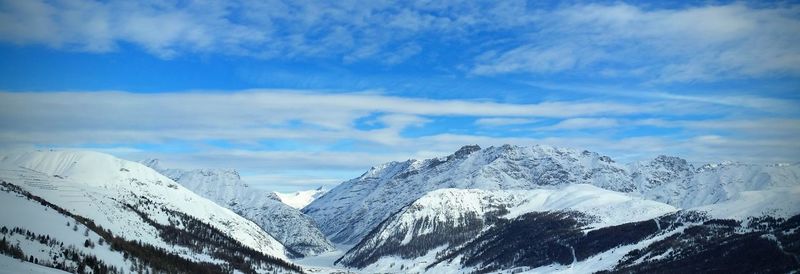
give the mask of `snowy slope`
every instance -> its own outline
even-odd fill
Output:
[[[568,185],[561,189],[514,190],[443,189],[432,191],[412,203],[380,225],[378,229],[367,241],[381,242],[396,236],[401,231],[403,242],[407,242],[411,239],[425,235],[433,227],[457,220],[464,220],[468,215],[484,219],[487,213],[495,213],[499,218],[512,219],[530,212],[545,211],[578,211],[589,214],[591,219],[586,228],[591,229],[650,219],[677,211],[675,207],[662,203],[631,196],[624,193],[611,191],[584,184]],[[419,220],[426,220],[433,225],[418,225]],[[463,222],[457,221],[450,226],[464,226]]]
[[[59,246],[62,245],[73,248],[80,252],[93,255],[110,266],[120,269],[129,269],[131,261],[124,260],[122,252],[114,251],[104,247],[85,247],[84,242],[88,240],[93,243],[100,244],[100,236],[75,220],[56,211],[48,208],[35,201],[26,198],[16,193],[10,192],[4,187],[0,186],[0,204],[4,210],[0,210],[0,218],[2,226],[8,229],[21,228],[37,235],[46,235],[54,241],[58,241],[58,245],[50,246],[35,239],[31,239],[22,233],[10,233],[0,231],[0,236],[13,245],[18,244],[23,252],[28,256],[33,256],[41,265],[52,265],[60,263],[67,267],[77,267],[76,263],[62,255],[64,250]],[[8,269],[23,267],[32,271],[49,270],[32,264],[11,264],[10,260],[4,258],[3,263],[10,264]],[[13,273],[28,273],[25,271]]]
[[[321,230],[335,242],[355,244],[379,224],[401,208],[433,190],[445,188],[496,190],[553,188],[574,184],[589,184],[608,190],[629,193],[684,209],[688,209],[726,201],[743,191],[753,191],[800,185],[800,165],[756,165],[732,163],[724,163],[696,168],[684,160],[676,157],[660,156],[652,160],[631,164],[620,164],[608,157],[584,150],[539,146],[525,147],[504,145],[499,147],[481,148],[477,146],[465,146],[450,156],[424,160],[410,160],[403,162],[391,162],[374,167],[357,178],[344,182],[307,206],[303,210],[320,224]]]
[[[248,248],[276,258],[286,258],[284,246],[252,222],[194,193],[155,171],[139,163],[122,160],[106,154],[82,151],[54,151],[50,150],[7,154],[0,156],[0,180],[17,186],[73,214],[87,218],[117,236],[157,247],[193,260],[217,262],[205,254],[169,243],[161,236],[159,226],[180,228],[189,224],[178,220],[176,214],[193,218],[210,226]],[[37,217],[17,216],[22,221]],[[155,223],[143,222],[144,217]]]
[[[629,168],[635,185],[636,192],[650,199],[661,201],[683,208],[690,208],[717,203],[728,200],[743,191],[754,191],[780,187],[791,187],[800,186],[800,165],[794,164],[775,164],[765,165],[725,162],[717,164],[709,164],[696,168],[683,159],[675,157],[659,156],[653,160],[631,164]]]
[[[315,200],[323,195],[327,192],[328,191],[321,187],[313,190],[308,190],[285,193],[279,192],[273,192],[279,197],[280,201],[294,208],[299,209],[303,208]]]
[[[32,274],[63,274],[70,273],[64,271],[35,264],[13,258],[6,256],[0,255],[0,274],[19,274],[23,273]]]
[[[550,212],[554,211],[569,212],[577,211],[588,215],[580,217],[587,222],[582,228],[588,231],[605,227],[646,220],[677,211],[677,209],[669,205],[599,188],[591,185],[578,184],[556,189],[514,190],[442,189],[430,192],[393,215],[379,226],[342,258],[341,262],[347,265],[365,266],[361,261],[374,262],[380,257],[394,255],[410,259],[437,248],[450,251],[476,237],[496,221],[491,218],[512,219],[533,212]],[[379,266],[372,266],[366,270],[386,270]],[[424,246],[418,241],[424,241]]]
[[[659,202],[648,200],[622,193],[599,188],[591,185],[581,184],[567,186],[561,189],[552,190],[548,189],[543,189],[519,191],[511,191],[514,195],[524,197],[521,203],[510,206],[508,214],[502,217],[510,219],[527,213],[541,211],[577,211],[591,215],[592,219],[588,226],[594,229],[598,228],[651,219],[665,214],[674,212],[678,209],[670,205]],[[496,191],[501,194],[510,191]]]
[[[319,223],[322,231],[335,242],[355,243],[391,214],[430,191],[443,188],[468,188],[489,190],[502,189],[529,189],[553,187],[568,184],[591,184],[616,191],[630,191],[634,184],[622,165],[615,163],[608,157],[591,152],[542,146],[526,147],[505,145],[483,149],[476,146],[466,146],[448,157],[400,162],[392,162],[374,167],[359,177],[341,184],[303,209]]]
[[[794,187],[778,187],[765,190],[739,192],[729,199],[719,203],[692,208],[692,210],[705,212],[714,218],[725,219],[745,220],[749,217],[756,217],[766,215],[781,218],[789,218],[800,213],[800,186]]]
[[[556,189],[512,190],[442,189],[433,191],[410,204],[382,223],[362,241],[347,252],[337,263],[367,273],[456,273],[493,272],[506,273],[523,271],[527,273],[572,272],[591,273],[604,270],[622,269],[626,272],[659,272],[681,269],[685,271],[708,269],[777,272],[800,267],[795,257],[799,255],[796,249],[786,247],[795,244],[800,231],[800,218],[795,199],[767,204],[764,198],[776,198],[777,192],[763,193],[769,191],[741,192],[742,196],[706,209],[711,215],[699,214],[693,211],[679,211],[675,207],[625,193],[611,191],[579,183]],[[800,191],[784,189],[782,198],[798,197]],[[751,218],[765,212],[780,219]],[[740,216],[740,221],[724,219],[732,216]],[[775,208],[780,212],[768,211]]]
[[[298,210],[282,203],[274,193],[250,187],[241,178],[237,171],[228,169],[205,169],[187,170],[163,168],[159,164],[158,160],[148,160],[143,163],[177,182],[192,191],[221,205],[254,222],[286,246],[303,256],[312,255],[333,250],[333,246],[319,230],[313,220]]]

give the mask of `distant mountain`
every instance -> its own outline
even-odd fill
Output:
[[[4,210],[0,211],[2,241],[0,247],[1,253],[43,265],[75,272],[103,272],[113,269],[126,272],[226,272],[236,270],[243,272],[301,272],[300,268],[287,262],[283,245],[252,222],[196,194],[146,166],[99,153],[76,151],[35,151],[22,153],[9,153],[0,155],[0,202]]]
[[[17,259],[0,258],[0,264],[15,262],[9,269],[31,268],[19,260],[74,272],[274,273],[302,272],[302,268],[287,262],[288,258],[318,254],[335,249],[324,235],[343,245],[353,245],[334,264],[348,269],[333,269],[325,260],[339,254],[334,252],[304,260],[313,272],[342,272],[356,269],[364,273],[693,273],[697,272],[790,273],[800,268],[800,167],[796,164],[750,164],[731,162],[694,166],[684,159],[665,155],[626,165],[594,152],[543,146],[522,147],[506,145],[498,147],[465,146],[447,157],[382,164],[326,192],[321,189],[284,195],[250,188],[235,170],[186,170],[162,168],[157,161],[144,161],[147,166],[96,152],[46,151],[0,154],[0,254]],[[298,207],[312,199],[301,211],[285,203],[291,203]]]
[[[312,190],[308,190],[285,193],[279,192],[274,192],[282,202],[294,208],[299,209],[303,208],[315,200],[323,195],[328,192],[322,187]]]
[[[783,272],[800,267],[797,239],[800,235],[800,168],[796,165],[758,165],[726,162],[695,167],[682,158],[664,156],[631,164],[619,164],[609,157],[588,151],[542,146],[524,147],[506,145],[482,149],[467,145],[448,157],[387,163],[373,168],[358,178],[343,183],[303,209],[322,225],[322,230],[335,241],[355,244],[336,264],[369,272],[480,273],[498,271],[511,272],[530,271],[534,273],[570,271],[583,272],[661,272],[666,271],[693,272],[711,269],[774,272]]]
[[[359,177],[343,183],[307,206],[304,211],[319,223],[322,230],[335,242],[355,244],[380,223],[401,208],[433,190],[447,188],[495,190],[502,189],[531,189],[578,183],[595,185],[612,190],[631,191],[634,187],[632,179],[625,170],[625,166],[615,163],[608,157],[595,153],[540,146],[526,148],[507,145],[482,149],[477,146],[466,146],[446,157],[423,160],[410,160],[402,162],[392,162],[374,167]]]
[[[681,211],[666,204],[582,184],[576,184],[557,189],[517,190],[440,189],[430,192],[387,219],[337,261],[340,265],[377,273],[453,273],[530,271],[534,273],[567,271],[590,273],[601,271],[640,272],[701,271],[705,269],[736,269],[745,272],[784,272],[800,266],[793,258],[800,254],[796,240],[800,235],[800,215],[784,215],[730,219],[725,214],[742,208],[740,203],[719,207],[726,212],[711,210]],[[757,200],[763,205],[772,203],[771,197],[789,201],[776,205],[791,209],[794,214],[800,213],[800,207],[791,198],[800,196],[800,188],[794,188],[792,192]]]
[[[199,169],[193,170],[171,169],[161,167],[158,160],[152,159],[142,162],[148,166],[177,182],[190,190],[219,204],[254,222],[286,246],[292,252],[297,252],[293,256],[307,256],[333,250],[333,246],[319,230],[313,220],[298,210],[283,203],[275,193],[250,187],[241,178],[237,171],[230,169]]]
[[[800,167],[796,165],[760,165],[726,163],[695,168],[682,159],[674,157],[660,156],[653,160],[628,165],[619,163],[608,157],[590,151],[542,146],[525,147],[504,145],[482,149],[477,146],[465,146],[447,157],[386,163],[372,168],[360,177],[344,182],[307,206],[302,210],[317,221],[323,232],[335,242],[355,244],[392,214],[431,191],[444,188],[496,190],[555,188],[576,184],[589,184],[605,189],[643,197],[682,208],[690,208],[722,202],[737,196],[738,192],[797,186],[800,181]]]
[[[437,248],[447,247],[437,253],[455,252],[459,247],[480,236],[485,229],[502,222],[506,222],[533,212],[559,212],[572,215],[581,220],[581,229],[595,229],[650,219],[678,211],[674,207],[662,203],[629,196],[622,193],[601,189],[590,185],[576,184],[567,186],[562,189],[512,190],[444,189],[429,192],[383,222],[362,241],[347,253],[339,262],[349,266],[363,267],[378,262],[383,256],[392,255],[402,258],[415,258]],[[424,269],[409,270],[410,272],[419,271]]]

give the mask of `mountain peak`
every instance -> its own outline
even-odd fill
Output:
[[[200,175],[208,177],[225,177],[229,178],[233,180],[241,180],[241,177],[238,171],[234,169],[198,169],[196,170]]]
[[[685,170],[692,170],[691,165],[685,159],[678,157],[673,156],[659,155],[651,162],[655,166],[660,166],[672,171]]]
[[[473,153],[473,152],[481,150],[481,148],[479,145],[475,144],[476,145],[466,145],[462,147],[453,154],[459,157]]]
[[[160,166],[160,160],[156,158],[150,158],[146,159],[139,162],[144,165],[153,169],[158,169]]]

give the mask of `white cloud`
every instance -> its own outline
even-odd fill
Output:
[[[316,2],[280,1],[195,1],[183,3],[141,1],[41,0],[20,1],[2,0],[0,4],[0,40],[20,44],[43,44],[54,48],[93,52],[106,52],[115,50],[120,43],[134,44],[161,58],[170,58],[184,53],[207,52],[231,55],[243,55],[263,58],[328,57],[340,58],[349,62],[370,58],[390,64],[401,62],[421,51],[421,46],[410,42],[416,34],[441,31],[440,36],[455,30],[450,15],[423,10],[397,7],[390,2],[373,1],[366,3],[359,1]],[[440,6],[441,11],[456,12]]]
[[[364,93],[327,94],[309,91],[269,90],[248,90],[237,92],[199,92],[144,94],[121,92],[64,92],[0,93],[0,144],[5,146],[29,144],[75,146],[88,144],[103,145],[180,142],[201,143],[208,140],[224,140],[240,146],[255,146],[268,140],[290,140],[309,146],[330,146],[342,141],[355,142],[357,146],[376,148],[388,145],[397,151],[420,148],[416,139],[403,137],[405,129],[427,125],[433,117],[474,117],[482,124],[514,123],[550,117],[563,118],[578,116],[613,116],[663,112],[662,107],[641,108],[639,104],[631,105],[613,102],[571,101],[555,101],[532,104],[516,104],[459,100],[432,100],[396,97]],[[378,114],[375,120],[377,129],[357,129],[356,120]]]
[[[490,118],[481,118],[475,121],[475,124],[479,126],[492,127],[500,126],[517,125],[521,125],[534,123],[538,121],[537,119],[523,118],[497,118],[494,117]]]
[[[516,48],[498,55],[493,52],[487,55],[479,56],[478,63],[471,71],[476,74],[487,75],[519,72],[538,73],[552,73],[575,69],[585,63],[590,63],[597,58],[584,53],[580,53],[566,45],[559,45],[545,48],[538,46],[524,46]]]
[[[409,2],[399,5],[391,2],[375,1],[298,2],[294,1],[203,1],[177,5],[157,2],[66,0],[45,1],[41,0],[18,1],[2,0],[0,4],[0,41],[22,44],[41,44],[56,48],[94,52],[114,51],[120,43],[132,43],[162,58],[197,52],[272,58],[329,58],[347,63],[366,59],[388,64],[396,64],[418,55],[435,58],[444,54],[424,42],[443,43],[464,49],[458,59],[468,58],[472,73],[487,75],[510,73],[552,74],[579,71],[607,77],[646,77],[655,82],[710,81],[738,77],[768,77],[800,74],[800,6],[787,4],[766,5],[757,7],[740,4],[710,5],[671,9],[653,9],[624,4],[603,5],[582,4],[545,8],[509,2],[485,3],[462,2],[432,3],[427,1]],[[455,63],[448,69],[454,69],[464,64]]]
[[[694,112],[674,113],[672,104],[684,105],[684,101],[636,102],[554,101],[531,104],[521,104],[460,100],[430,100],[365,93],[322,93],[310,91],[266,90],[247,90],[238,92],[194,92],[149,94],[118,92],[66,92],[0,93],[0,147],[4,150],[14,147],[65,147],[101,150],[133,160],[156,157],[175,162],[178,167],[235,167],[254,176],[295,170],[348,170],[347,175],[321,176],[325,180],[350,178],[356,172],[385,161],[444,156],[466,144],[501,145],[506,143],[522,145],[543,144],[593,150],[610,155],[620,161],[630,161],[665,154],[677,155],[700,161],[719,159],[737,159],[745,161],[796,161],[800,151],[796,137],[800,132],[800,123],[794,118],[743,116],[739,111],[723,118],[687,120],[681,114],[707,114],[713,103],[694,108]],[[635,137],[604,134],[582,134],[598,128],[626,129],[635,125],[676,129],[679,133],[647,135]],[[499,134],[483,134],[483,127],[548,123],[558,121],[552,126]],[[440,118],[469,118],[467,125],[441,123]],[[403,132],[416,127],[425,127],[421,136],[408,136]],[[369,130],[358,127],[365,118],[373,122]],[[211,144],[207,141],[224,141],[227,145]],[[456,134],[451,127],[468,129]],[[161,151],[168,146],[172,151]]]
[[[533,31],[513,49],[494,54],[494,58],[478,58],[472,72],[478,74],[491,74],[521,72],[536,73],[549,73],[574,70],[590,73],[595,69],[592,65],[601,64],[605,67],[598,75],[615,76],[641,76],[644,70],[655,77],[650,80],[659,82],[709,81],[739,77],[768,77],[784,75],[800,76],[800,49],[796,46],[800,41],[800,7],[795,6],[777,5],[773,7],[751,7],[743,4],[713,5],[680,9],[646,9],[624,4],[610,5],[583,5],[567,6],[537,20],[540,29]]]
[[[543,82],[525,82],[530,86],[540,89],[559,91],[573,93],[582,93],[590,95],[598,95],[631,98],[652,101],[674,101],[683,103],[672,105],[673,108],[687,107],[696,108],[700,105],[715,105],[740,109],[756,110],[768,113],[785,114],[797,114],[800,109],[796,108],[800,101],[792,99],[753,95],[755,92],[751,90],[717,90],[713,91],[689,90],[681,90],[681,92],[669,92],[644,88],[635,88],[619,86],[572,84],[551,83]]]
[[[56,132],[66,130],[74,132],[89,129],[100,132],[108,130],[110,134],[118,132],[131,133],[154,130],[156,134],[163,134],[160,129],[169,129],[179,134],[192,134],[198,128],[211,134],[227,135],[226,129],[251,129],[253,134],[264,134],[266,138],[282,136],[287,124],[297,121],[316,127],[316,130],[333,132],[350,128],[354,119],[373,113],[401,114],[407,116],[386,116],[387,122],[398,124],[402,122],[423,122],[413,116],[453,116],[564,117],[606,115],[624,115],[642,113],[656,113],[667,111],[660,107],[642,108],[640,104],[633,105],[613,102],[563,101],[544,102],[533,104],[507,104],[491,102],[476,102],[464,100],[430,100],[355,93],[330,94],[296,91],[266,90],[251,90],[231,93],[203,92],[147,94],[119,92],[62,92],[2,93],[0,126],[6,128],[6,135],[17,130]]]
[[[543,130],[578,130],[598,128],[610,128],[620,126],[620,123],[616,119],[608,118],[572,118],[563,120],[552,126],[537,128]]]

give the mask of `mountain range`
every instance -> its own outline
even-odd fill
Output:
[[[332,273],[348,271],[363,273],[615,273],[648,272],[676,273],[703,272],[783,273],[800,270],[800,164],[751,164],[732,162],[695,165],[679,157],[666,156],[625,164],[601,154],[584,150],[543,146],[501,146],[483,148],[470,144],[445,157],[384,163],[327,191],[321,189],[279,194],[249,186],[234,169],[203,169],[185,170],[162,167],[157,160],[130,162],[99,153],[76,151],[38,151],[0,155],[0,178],[3,212],[1,253],[46,266],[77,272],[92,268],[93,273],[141,271],[279,273],[303,272]]]
[[[525,147],[506,145],[497,147],[464,146],[452,155],[433,159],[386,163],[372,168],[357,178],[344,182],[302,210],[319,222],[322,231],[335,242],[356,245],[336,262],[344,266],[380,272],[431,271],[435,272],[474,271],[481,272],[503,270],[546,272],[564,269],[540,269],[557,265],[574,267],[587,263],[586,272],[613,270],[666,270],[646,267],[655,259],[677,263],[687,258],[671,258],[670,253],[652,254],[624,264],[622,255],[634,256],[633,251],[675,238],[686,230],[705,229],[705,223],[726,223],[725,233],[714,230],[694,237],[719,237],[720,241],[752,234],[770,241],[756,243],[767,245],[784,261],[781,270],[798,268],[797,215],[800,211],[800,167],[796,164],[778,164],[762,165],[727,162],[696,167],[677,157],[659,156],[652,160],[626,164],[617,163],[612,158],[589,151],[543,146]],[[530,238],[523,231],[538,231],[548,227],[568,230],[562,237],[553,232]],[[608,242],[593,235],[614,235],[620,242]],[[690,266],[702,268],[703,262],[683,262]],[[754,225],[764,218],[770,219],[769,225]],[[680,254],[694,260],[700,260],[697,254]],[[774,231],[789,226],[788,234]],[[542,244],[544,237],[556,242]],[[582,244],[590,250],[576,249]],[[683,247],[691,250],[694,244]]]
[[[228,169],[203,169],[187,170],[163,168],[157,159],[151,159],[142,162],[147,166],[164,175],[190,190],[221,205],[254,222],[288,248],[290,256],[299,257],[313,255],[334,250],[333,246],[319,230],[313,220],[296,209],[283,202],[276,193],[251,187],[243,181],[236,170]]]
[[[140,272],[151,271],[224,272],[236,270],[243,272],[300,272],[301,268],[289,262],[285,246],[254,223],[221,206],[195,193],[144,165],[99,153],[78,151],[35,151],[0,155],[0,176],[3,213],[0,231],[3,235],[2,247],[3,253],[48,266],[74,272]]]

